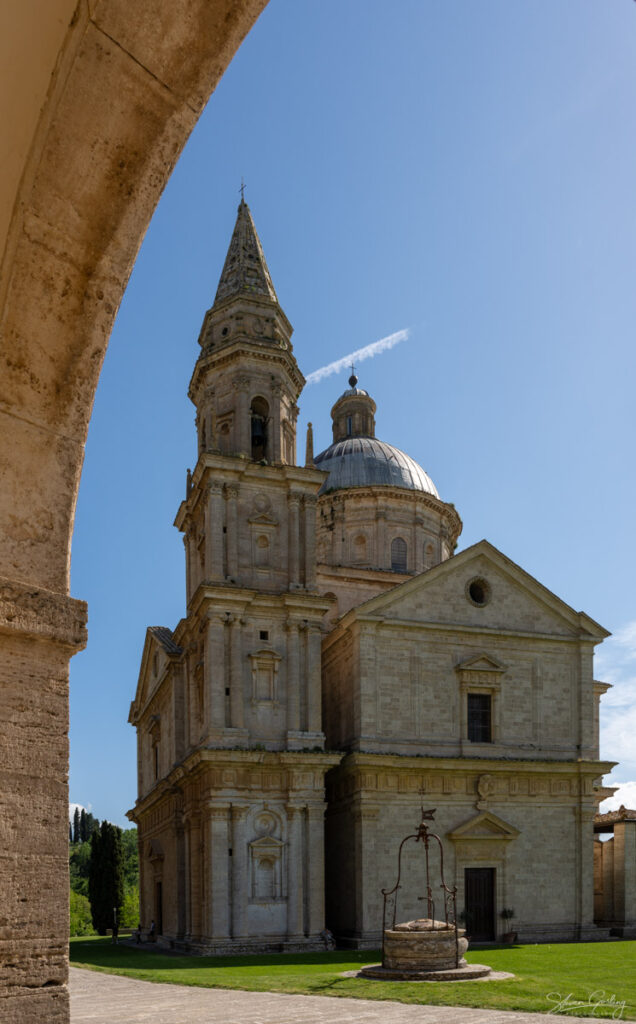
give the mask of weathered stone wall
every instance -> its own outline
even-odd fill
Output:
[[[68,1011],[66,990],[68,917],[68,662],[71,654],[85,645],[86,606],[81,602],[0,579],[0,705],[3,711],[0,726],[0,791],[3,797],[0,818],[0,892],[3,898],[0,931],[0,1014],[6,1021],[65,1020]]]

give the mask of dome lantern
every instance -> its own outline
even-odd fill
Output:
[[[350,438],[364,437],[375,438],[375,420],[376,404],[366,390],[357,387],[358,379],[352,371],[349,381],[350,388],[343,393],[333,406],[331,413],[333,424],[333,443]]]

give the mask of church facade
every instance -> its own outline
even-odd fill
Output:
[[[599,699],[608,686],[593,679],[593,648],[609,634],[597,623],[564,603],[485,540],[455,555],[462,524],[455,507],[441,499],[428,475],[411,457],[375,437],[375,403],[354,376],[332,410],[333,444],[314,458],[310,427],[303,466],[296,464],[298,401],[304,382],[291,347],[292,329],[278,301],[249,208],[242,199],[214,303],[204,317],[189,395],[197,410],[198,458],[176,518],[185,546],[187,614],[175,628],[149,627],[130,719],[138,735],[138,800],[129,815],[139,828],[142,923],[154,921],[160,941],[182,948],[215,951],[320,948],[325,926],[350,946],[376,946],[382,931],[382,887],[393,886],[397,842],[418,824],[421,801],[436,809],[435,828],[443,839],[446,877],[457,889],[458,904],[473,938],[494,938],[512,928],[503,911],[514,911],[513,926],[523,940],[595,938],[593,821],[611,763],[598,760]],[[416,885],[399,907],[405,918],[423,916]]]

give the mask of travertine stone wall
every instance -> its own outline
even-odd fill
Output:
[[[131,814],[140,829],[141,911],[143,926],[158,918],[157,883],[161,882],[163,899],[161,943],[172,942],[197,951],[238,952],[252,949],[321,947],[320,933],[324,924],[323,833],[325,773],[341,759],[337,754],[202,750],[195,753],[156,786]]]
[[[327,846],[327,925],[356,945],[370,948],[381,939],[382,888],[390,889],[396,881],[398,845],[405,836],[417,832],[421,805],[438,808],[433,829],[443,838],[445,882],[458,887],[458,909],[463,908],[465,867],[491,866],[496,872],[496,914],[504,907],[515,906],[515,928],[524,942],[594,936],[591,875],[593,868],[592,818],[597,801],[592,782],[606,766],[597,763],[505,762],[482,759],[415,758],[351,753],[327,776],[327,836],[338,834],[340,846]],[[397,920],[404,921],[422,916],[423,856],[422,845],[412,842],[406,847]],[[496,916],[499,931],[506,931],[509,927]],[[432,853],[433,872],[437,872],[440,863]],[[353,885],[356,895],[355,903],[349,895]]]
[[[68,1004],[66,989],[68,917],[68,793],[66,785],[68,765],[68,662],[71,654],[85,646],[86,607],[83,602],[0,579],[0,704],[3,712],[0,727],[0,790],[2,797],[0,860],[0,890],[3,899],[0,938],[0,1011],[4,1021],[67,1020]]]
[[[376,486],[367,488],[360,487],[323,494],[318,501],[317,532],[317,558],[324,567],[345,566],[391,572],[391,544],[397,537],[405,541],[407,552],[406,572],[413,574],[422,572],[451,556],[462,526],[460,518],[453,506],[422,492]],[[340,615],[353,605],[337,590],[341,605]]]
[[[122,0],[79,1],[68,25],[65,4],[43,21],[62,43],[46,84],[40,89],[41,68],[33,69],[42,103],[38,121],[15,117],[15,125],[33,124],[28,142],[21,136],[18,152],[28,153],[20,174],[11,160],[0,169],[3,227],[12,210],[0,272],[0,471],[0,571],[14,589],[10,604],[19,609],[18,591],[22,586],[25,611],[10,611],[0,635],[3,694],[0,759],[4,798],[0,906],[4,907],[3,940],[11,947],[0,985],[1,1016],[4,1022],[66,1021],[67,853],[67,662],[78,640],[69,643],[65,614],[75,502],[93,396],[111,327],[140,242],[167,178],[212,89],[266,0],[142,0],[133,8]],[[31,5],[15,11],[16,35],[26,35],[20,17],[34,17]],[[13,828],[28,791],[33,813]],[[31,91],[9,88],[17,111]],[[45,51],[38,44],[29,53],[29,62]],[[40,752],[46,753],[47,775],[41,774]],[[38,851],[31,864],[24,850]],[[4,147],[14,155],[11,137]],[[37,41],[41,24],[32,31]]]
[[[477,548],[463,554],[344,615],[323,643],[324,721],[328,746],[352,749],[430,754],[572,758],[597,756],[596,707],[592,675],[593,647],[605,634],[599,626],[595,638],[574,612],[547,600],[548,593],[535,582],[510,573],[504,562],[495,563]],[[493,739],[480,750],[466,738],[466,694],[472,690],[491,694]],[[466,589],[474,578],[486,579],[491,594],[482,608],[470,600]]]

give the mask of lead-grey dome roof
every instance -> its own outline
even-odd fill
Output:
[[[379,485],[396,487],[428,493],[439,499],[435,485],[423,469],[409,456],[393,446],[371,437],[354,437],[338,441],[314,458],[314,463],[318,469],[329,472],[329,476],[320,489],[321,494],[331,490]]]

